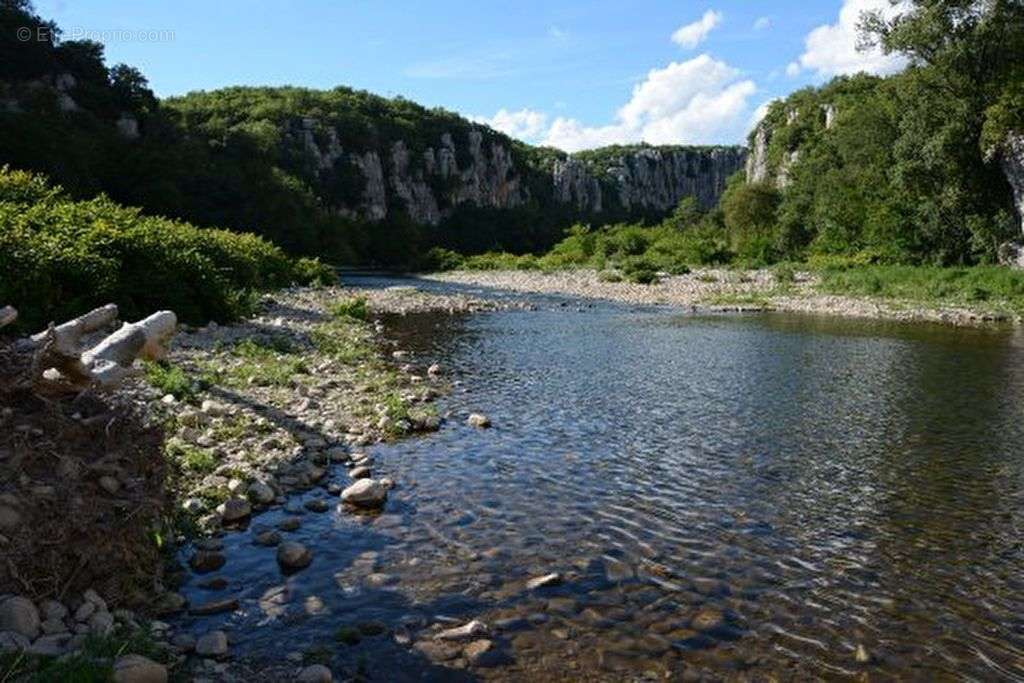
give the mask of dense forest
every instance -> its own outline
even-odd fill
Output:
[[[805,88],[774,104],[749,141],[755,171],[745,184],[734,186],[722,200],[724,224],[739,252],[755,260],[803,259],[817,255],[847,256],[863,262],[951,265],[995,262],[1000,246],[1021,233],[1006,172],[1007,138],[1024,128],[1024,4],[1014,1],[965,2],[918,0],[911,10],[887,22],[878,15],[865,15],[861,21],[862,39],[909,58],[909,67],[888,79],[862,75],[838,78],[820,88]]]

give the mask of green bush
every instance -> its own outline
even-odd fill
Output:
[[[365,297],[353,297],[332,305],[329,310],[332,315],[336,317],[347,317],[363,321],[367,320],[369,316],[369,311],[367,305],[367,301]]]
[[[329,268],[312,260],[295,260],[262,238],[218,229],[202,229],[189,224],[141,214],[138,209],[122,207],[103,196],[87,201],[74,201],[39,176],[2,167],[0,177],[0,300],[19,308],[21,326],[37,329],[51,321],[63,321],[109,301],[118,304],[122,318],[137,319],[160,309],[172,309],[184,322],[201,323],[210,320],[229,320],[248,313],[254,303],[254,292],[296,283],[305,284],[329,281],[335,276]]]

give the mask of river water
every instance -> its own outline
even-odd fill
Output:
[[[435,435],[371,447],[376,476],[389,475],[399,482],[382,514],[306,513],[301,528],[289,535],[314,549],[314,563],[296,575],[282,576],[269,549],[252,546],[251,530],[226,536],[230,592],[241,600],[240,611],[190,621],[195,632],[227,626],[237,655],[280,657],[293,650],[330,661],[337,671],[363,671],[371,680],[732,680],[1024,678],[1024,339],[1019,331],[894,324],[781,314],[703,316],[671,309],[574,302],[537,297],[535,310],[462,315],[413,315],[388,321],[389,334],[423,366],[438,361],[460,385],[438,405],[452,416]],[[436,662],[400,641],[441,618],[460,623],[476,618],[501,628],[485,667],[457,668],[460,661]],[[563,575],[561,584],[530,592],[525,581],[552,571]],[[467,412],[485,412],[495,424],[485,431],[464,425]],[[287,513],[276,509],[255,518],[251,529],[273,525]],[[365,631],[357,644],[336,643],[338,628]],[[210,599],[194,579],[182,589],[193,600]],[[386,279],[365,279],[356,285],[410,284]],[[449,286],[416,281],[424,289]]]

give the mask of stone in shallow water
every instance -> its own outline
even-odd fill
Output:
[[[296,531],[301,525],[301,518],[297,517],[286,517],[278,523],[277,527],[283,531]]]
[[[297,683],[332,683],[333,676],[330,670],[325,665],[315,664],[306,667],[300,671],[296,679]]]
[[[387,497],[387,489],[379,482],[369,479],[360,479],[344,490],[341,495],[342,501],[361,507],[374,508],[383,506]]]
[[[193,606],[189,611],[195,615],[209,615],[233,611],[239,608],[239,604],[238,599],[230,598],[215,600],[209,601],[199,605]]]
[[[491,420],[485,415],[477,413],[471,413],[467,419],[466,423],[470,426],[480,428],[487,428],[491,426]]]
[[[562,576],[558,573],[550,573],[543,576],[536,577],[531,579],[527,583],[527,588],[533,590],[549,586],[559,585],[562,581]]]
[[[304,545],[300,543],[291,541],[280,543],[277,550],[277,561],[282,568],[288,570],[295,570],[307,567],[312,562],[312,552]]]
[[[270,547],[278,545],[281,541],[281,537],[280,533],[274,530],[264,530],[257,533],[254,537],[253,542],[258,545]]]
[[[432,641],[420,641],[415,644],[414,648],[432,661],[437,662],[449,661],[456,658],[460,653],[460,649],[458,645],[447,643]]]
[[[242,498],[232,498],[227,500],[216,509],[221,515],[223,520],[228,523],[240,521],[248,517],[251,513],[251,504],[246,500]]]
[[[224,631],[216,630],[203,635],[196,640],[195,651],[198,655],[206,657],[217,657],[226,654],[228,650],[228,644],[227,637]]]
[[[349,477],[354,480],[356,480],[371,477],[371,471],[369,467],[365,466],[358,466],[349,471]]]
[[[434,636],[434,640],[456,640],[470,638],[488,634],[488,627],[482,622],[478,620],[473,620],[463,625],[442,631]]]
[[[693,618],[691,622],[691,627],[695,630],[703,632],[713,631],[719,629],[724,625],[725,621],[724,617],[721,612],[710,608],[703,608]]]
[[[309,511],[320,513],[325,512],[329,509],[329,505],[322,499],[317,498],[305,501],[304,506]]]
[[[578,605],[576,601],[570,598],[552,598],[547,603],[546,608],[548,612],[552,612],[564,616],[570,616],[575,614],[578,609]]]
[[[226,564],[226,558],[221,552],[203,550],[199,550],[190,558],[189,564],[195,573],[206,573],[218,570]]]

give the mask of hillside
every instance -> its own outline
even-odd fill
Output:
[[[48,24],[19,3],[0,7],[1,53],[10,57],[0,75],[0,163],[47,174],[78,197],[101,192],[151,213],[255,232],[296,253],[315,254],[342,263],[412,264],[433,244],[471,253],[490,249],[541,250],[555,243],[571,223],[661,219],[685,196],[694,196],[705,209],[714,205],[725,186],[725,179],[744,166],[743,147],[614,147],[571,156],[557,150],[531,147],[444,109],[429,109],[399,97],[391,99],[343,87],[322,91],[290,87],[234,87],[158,101],[139,71],[124,65],[106,67],[101,45],[84,41],[61,41],[56,30],[51,41],[33,41],[31,52],[13,35],[15,27]]]

